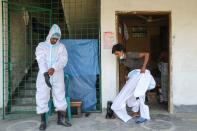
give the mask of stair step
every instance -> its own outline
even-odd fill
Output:
[[[36,83],[34,82],[29,82],[27,81],[25,82],[17,88],[20,89],[26,89],[24,90],[29,89],[36,89]],[[17,91],[17,90],[16,89],[16,91]]]
[[[34,83],[28,82],[24,84],[24,89],[30,89],[28,88],[32,89],[36,89],[36,83]]]
[[[28,78],[25,80],[21,81],[21,83],[36,83],[36,79],[34,78]],[[21,84],[21,86],[22,86],[22,85]]]
[[[28,90],[26,91],[31,90],[36,91],[36,88],[24,88],[24,86],[19,89],[15,91],[17,92],[21,92],[19,91]]]
[[[37,77],[38,72],[36,70],[35,72],[31,72],[27,75],[30,76]]]
[[[16,98],[15,99],[15,105],[24,105],[28,104],[31,105],[29,104],[35,105],[36,104],[36,100],[35,97],[18,97]]]
[[[38,71],[39,69],[39,67],[35,66],[37,67],[31,67],[33,68],[29,71]]]
[[[13,105],[12,107],[12,111],[36,111],[36,105]]]
[[[32,82],[36,82],[37,77],[30,76],[27,80],[27,81]]]
[[[31,72],[36,72],[40,69],[37,67],[33,67],[28,71]]]
[[[30,90],[32,89],[27,90],[23,89],[19,90],[16,92],[17,97],[18,96],[22,96],[21,97],[27,96],[31,97],[29,96],[34,97],[36,93],[36,90],[34,89]]]

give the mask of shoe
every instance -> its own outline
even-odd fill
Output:
[[[138,125],[139,124],[143,123],[147,121],[148,120],[142,117],[140,117],[135,121]]]
[[[57,112],[58,117],[57,124],[60,125],[67,127],[71,127],[72,125],[72,124],[66,121],[64,123],[64,113],[60,111]]]
[[[90,115],[90,113],[85,113],[85,117],[89,117]]]
[[[46,128],[46,118],[45,120],[46,113],[42,113],[44,114],[41,114],[41,123],[39,129],[41,130],[45,130]]]

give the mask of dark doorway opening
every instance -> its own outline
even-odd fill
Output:
[[[116,12],[117,19],[116,24],[117,42],[123,44],[127,52],[150,52],[150,57],[149,61],[148,68],[153,76],[157,84],[155,89],[147,92],[147,102],[151,109],[161,111],[170,111],[170,102],[171,104],[170,97],[170,73],[169,68],[170,62],[169,57],[170,59],[170,12],[126,12],[128,13],[122,12]],[[124,65],[119,64],[119,89],[120,91],[126,81],[125,76],[127,76],[128,71]]]

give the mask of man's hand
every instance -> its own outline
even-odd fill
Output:
[[[50,68],[48,71],[48,74],[51,76],[54,74],[55,70],[54,68]]]
[[[145,71],[146,69],[142,67],[140,71],[140,73],[145,73]]]

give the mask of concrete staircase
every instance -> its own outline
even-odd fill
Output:
[[[12,112],[29,111],[36,111],[36,102],[35,98],[36,90],[36,81],[38,70],[38,68],[37,63],[34,63],[32,67],[28,72],[17,89],[15,91],[14,95],[12,108]]]

